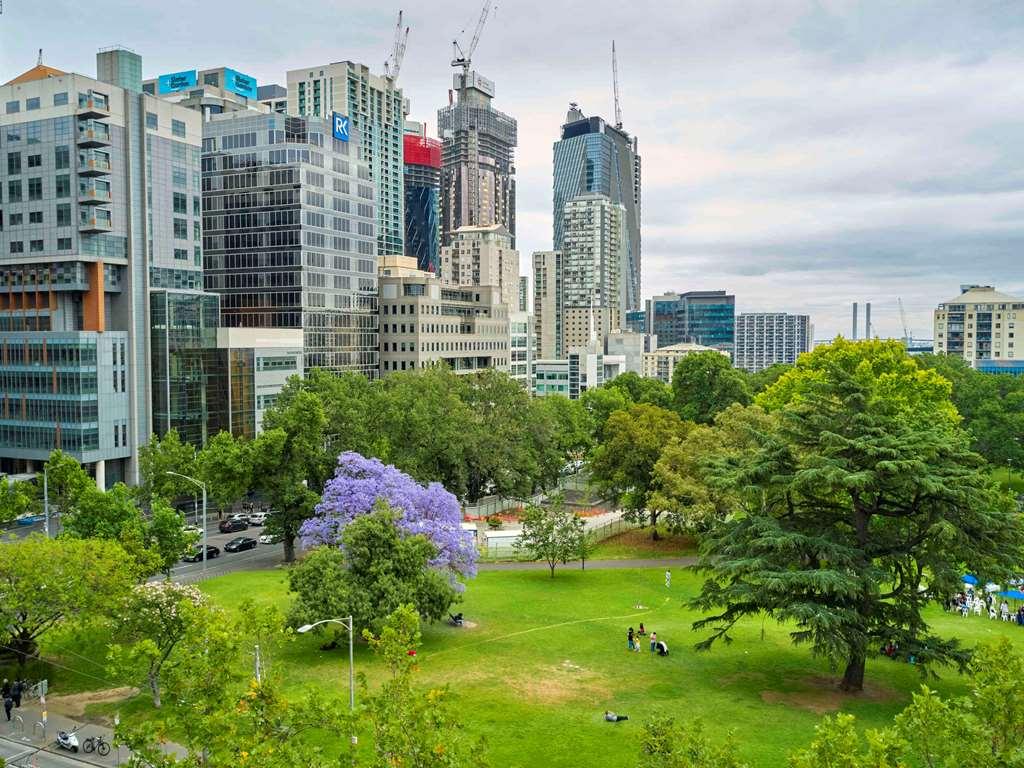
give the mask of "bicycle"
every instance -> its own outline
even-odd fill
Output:
[[[87,737],[83,742],[82,749],[85,753],[90,753],[95,750],[100,756],[107,756],[110,752],[110,744],[101,735]]]

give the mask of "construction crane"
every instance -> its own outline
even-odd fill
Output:
[[[385,77],[391,80],[392,82],[397,81],[401,68],[405,53],[409,31],[408,25],[403,29],[403,11],[399,10],[392,50],[389,58],[385,61],[384,68]]]
[[[910,332],[908,329],[907,320],[901,296],[897,298],[899,308],[904,336],[905,346],[909,349],[911,342],[911,337]]]
[[[484,26],[490,13],[492,4],[491,0],[485,0],[472,39],[468,48],[464,51],[460,45],[458,39],[453,40],[453,57],[451,63],[451,67],[459,67],[463,69],[464,80],[468,75],[470,68],[472,56],[479,42],[482,32]]]
[[[622,119],[620,101],[617,64],[615,41],[613,39],[612,44],[612,63],[613,79],[614,101],[615,124],[617,129],[622,129],[623,124]]]

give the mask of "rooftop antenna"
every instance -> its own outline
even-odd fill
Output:
[[[479,42],[482,32],[484,26],[490,13],[492,5],[492,0],[485,0],[481,12],[476,28],[468,49],[467,48],[464,52],[457,39],[453,40],[453,57],[451,63],[451,67],[462,67],[464,78],[463,83],[465,86],[465,79],[467,79],[470,68],[472,56]]]
[[[622,120],[620,101],[616,51],[615,42],[613,39],[612,44],[612,61],[613,79],[614,101],[615,122],[616,128],[621,130],[623,125]]]
[[[41,66],[43,62],[43,50],[41,47],[38,51],[37,66]]]
[[[393,82],[397,80],[403,63],[409,31],[409,26],[405,27],[403,33],[403,11],[399,10],[392,49],[388,59],[384,62],[384,69],[385,77]]]

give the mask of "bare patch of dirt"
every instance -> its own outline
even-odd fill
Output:
[[[559,704],[578,699],[592,700],[610,697],[612,692],[610,686],[598,675],[568,660],[564,660],[561,664],[541,668],[516,677],[506,677],[504,682],[520,696],[534,703],[547,704]]]
[[[461,628],[466,629],[476,629],[479,625],[475,622],[467,620],[463,620]]]
[[[774,691],[766,690],[761,692],[762,700],[770,704],[780,704],[810,711],[819,715],[834,712],[840,709],[845,702],[856,699],[877,702],[885,702],[898,700],[901,694],[886,686],[866,682],[864,691],[857,693],[846,693],[838,690],[839,678],[819,676],[810,676],[794,681],[802,689],[793,691]]]
[[[71,694],[50,696],[47,697],[47,706],[50,711],[69,717],[78,718],[84,716],[86,709],[90,704],[119,702],[133,697],[139,693],[139,688],[125,686],[116,688]]]

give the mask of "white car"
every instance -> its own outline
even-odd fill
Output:
[[[268,512],[262,511],[257,511],[248,514],[247,518],[250,525],[259,526],[265,525]]]
[[[275,544],[280,543],[282,539],[279,534],[263,534],[258,537],[259,544],[267,544],[271,545]]]

